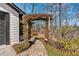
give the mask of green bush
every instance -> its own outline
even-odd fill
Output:
[[[17,54],[18,54],[27,49],[29,46],[30,45],[29,42],[25,41],[22,42],[17,44],[12,45],[14,46],[13,47],[15,50]]]

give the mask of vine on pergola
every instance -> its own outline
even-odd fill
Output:
[[[27,15],[23,15],[23,21],[22,19],[23,27],[23,39],[28,40],[30,35],[29,32],[30,24],[29,26],[29,21],[34,20],[41,20],[39,19],[46,20],[47,22],[46,23],[48,24],[48,19],[49,21],[51,18],[51,16],[46,14],[31,14]],[[47,32],[46,34],[48,37],[47,33],[48,35],[48,29],[47,27]],[[49,27],[48,26],[48,25],[45,26]]]

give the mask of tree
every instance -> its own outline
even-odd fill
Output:
[[[32,3],[32,15],[34,13],[35,9],[35,3]]]
[[[65,25],[67,26],[69,24],[69,20],[68,22],[70,16],[72,16],[68,13],[71,8],[70,4],[63,4],[63,2],[59,8],[60,8],[60,12],[59,10],[60,14],[60,24],[61,22],[60,26],[63,26],[62,22],[65,20]]]
[[[58,4],[56,3],[47,3],[49,4],[44,4],[44,6],[43,10],[46,11],[47,14],[51,15],[53,19],[52,18],[51,25],[55,24],[53,25],[55,25],[54,28],[57,28],[58,27],[57,23],[58,11]]]
[[[61,27],[61,5],[63,4],[59,3],[59,27]]]

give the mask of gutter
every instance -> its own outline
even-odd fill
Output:
[[[12,8],[16,10],[19,14],[27,14],[23,11],[13,3],[5,3],[8,5]]]

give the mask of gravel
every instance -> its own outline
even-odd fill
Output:
[[[43,44],[40,40],[36,40],[35,44],[33,44],[30,48],[23,52],[17,55],[22,56],[47,56],[47,52]]]

